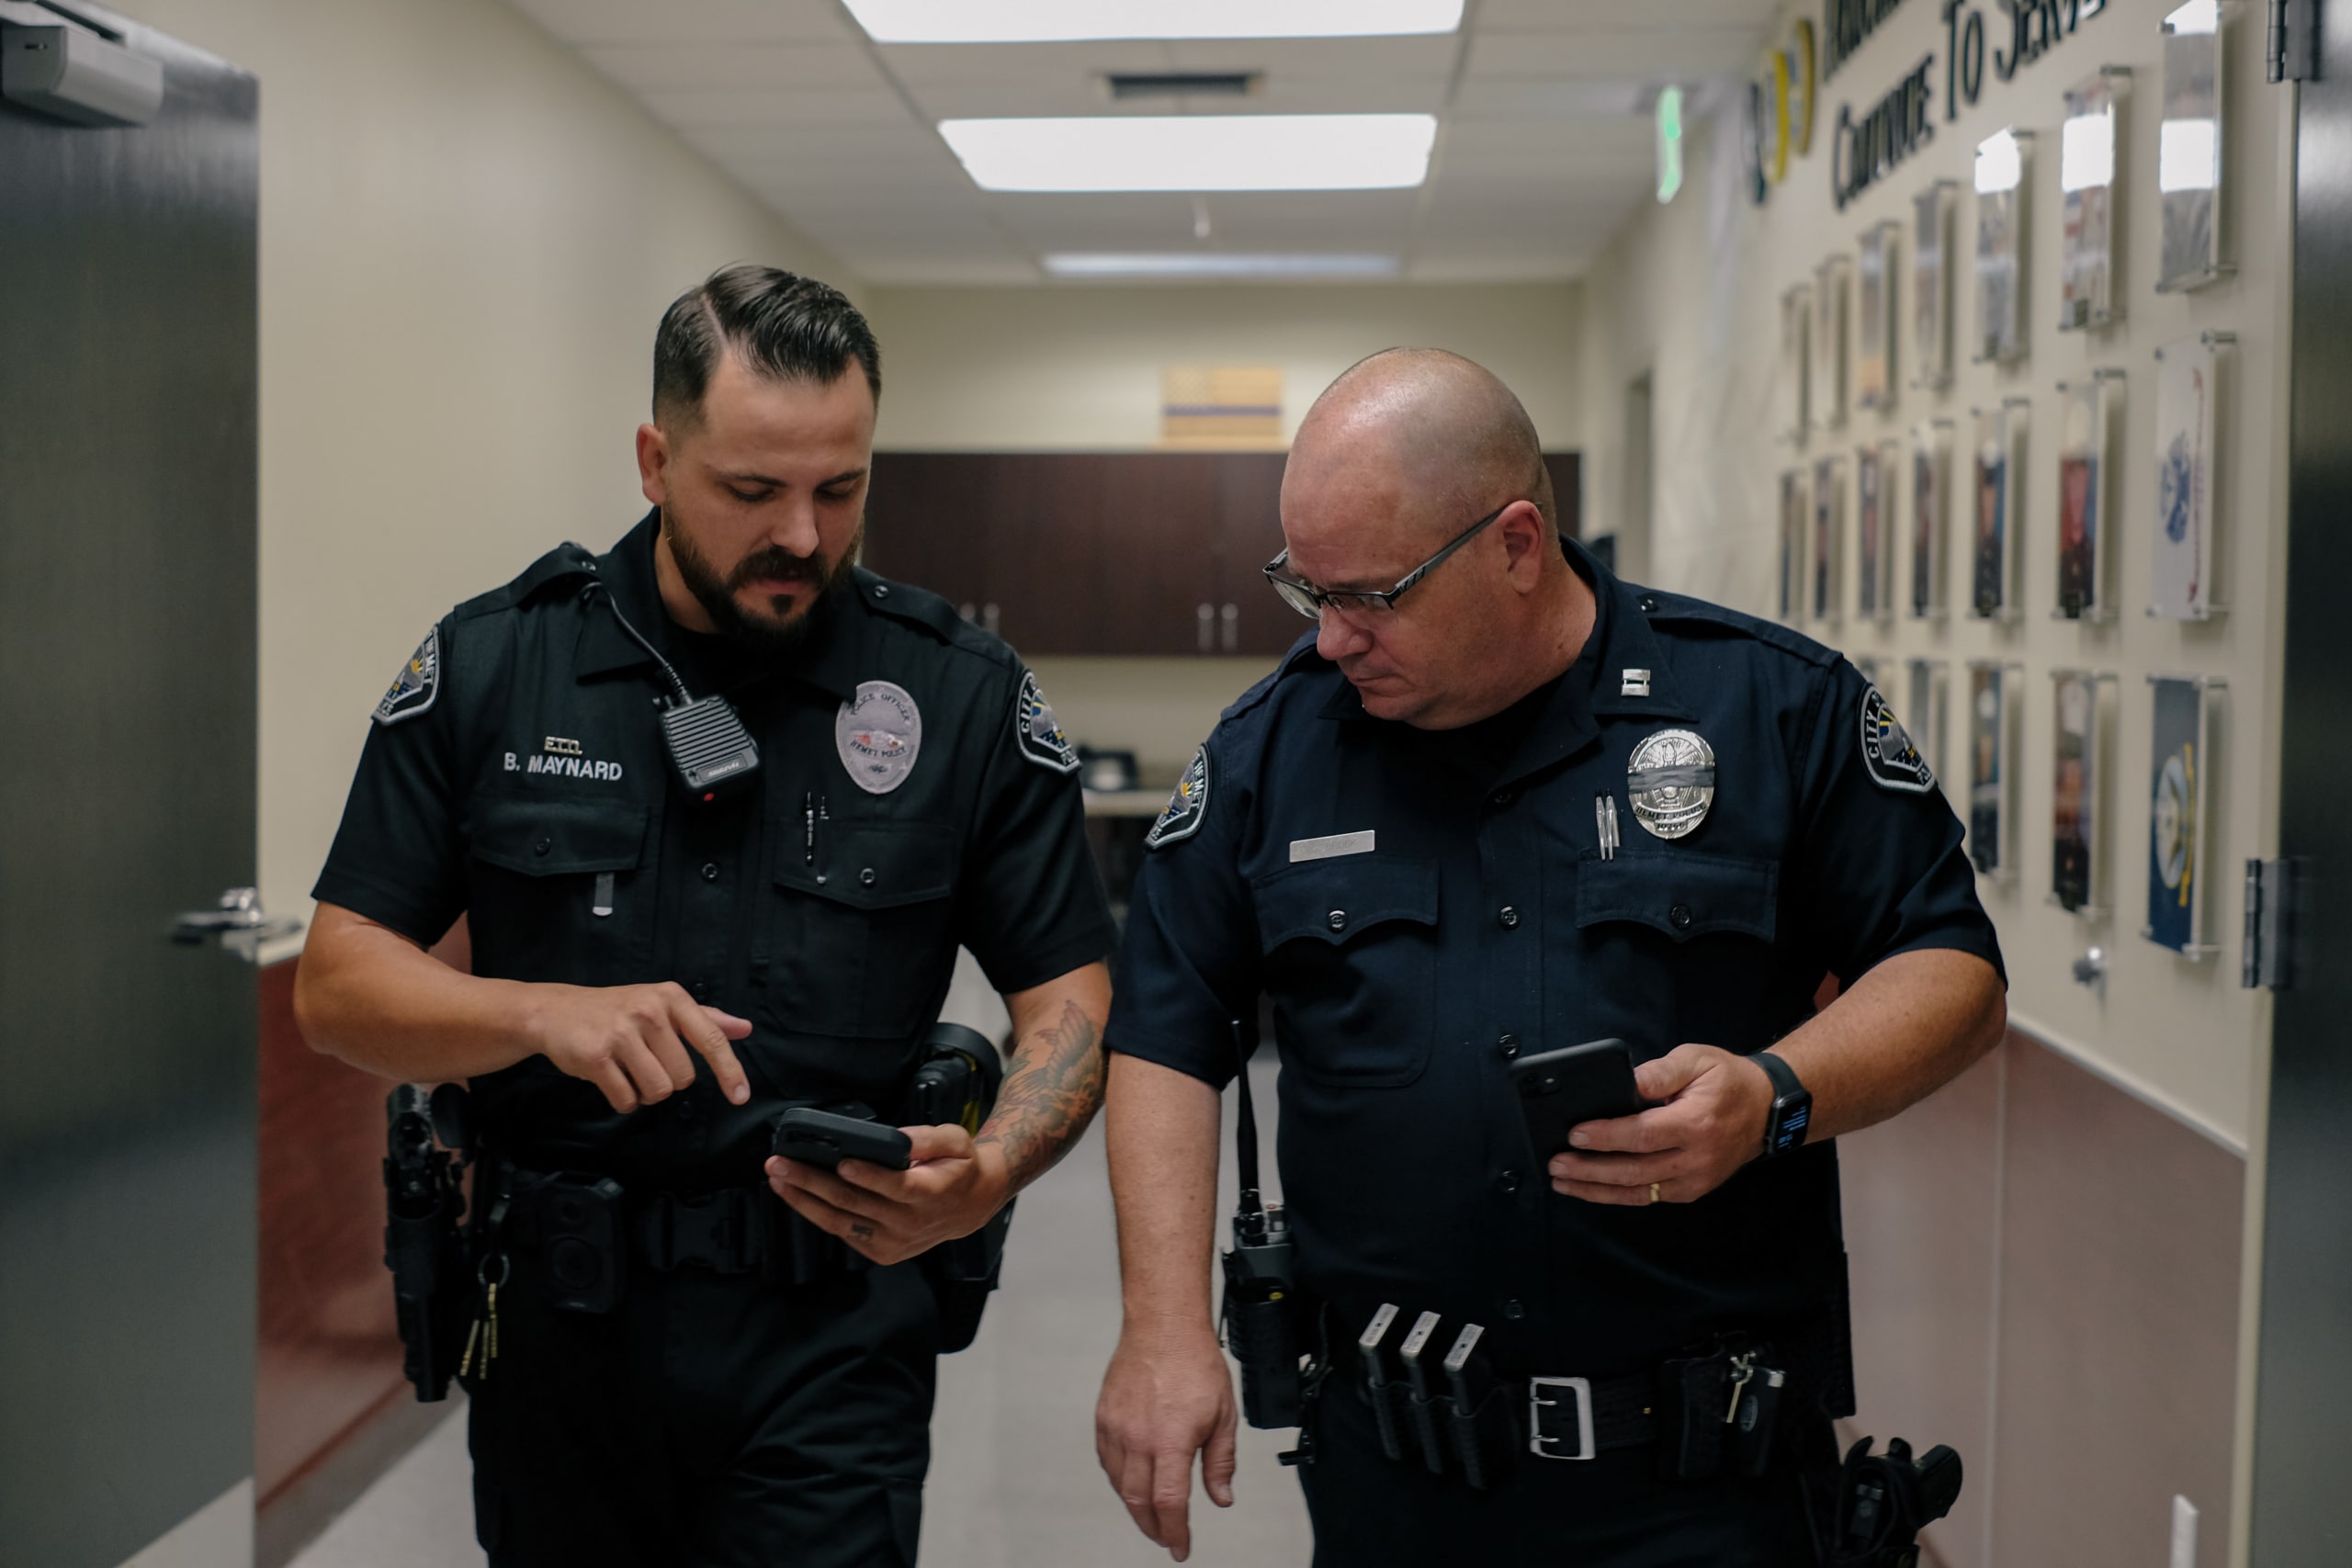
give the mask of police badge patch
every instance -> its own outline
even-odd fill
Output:
[[[1017,745],[1023,756],[1051,771],[1066,774],[1076,771],[1081,765],[1074,748],[1065,737],[1050,705],[1045,700],[1035,674],[1024,671],[1014,711]]]
[[[835,721],[837,750],[845,770],[861,789],[876,795],[890,793],[905,782],[916,761],[922,740],[922,716],[914,700],[902,687],[889,682],[860,682],[854,699],[842,705]]]
[[[1868,689],[1861,707],[1860,738],[1862,757],[1871,779],[1883,787],[1898,792],[1926,794],[1937,787],[1932,771],[1875,685]]]
[[[1147,849],[1157,849],[1193,836],[1203,824],[1209,795],[1209,756],[1204,746],[1200,747],[1170,797],[1168,806],[1145,838]]]
[[[1628,763],[1628,795],[1637,822],[1655,836],[1672,841],[1694,832],[1704,821],[1715,795],[1716,763],[1711,746],[1693,730],[1672,728],[1651,734],[1635,746]]]
[[[437,623],[420,645],[373,712],[374,722],[386,726],[421,715],[430,709],[436,699],[440,682]]]

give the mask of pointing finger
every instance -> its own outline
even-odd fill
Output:
[[[749,1021],[737,1017],[719,1009],[704,1004],[701,1010],[718,1026],[728,1040],[733,1041],[746,1038],[754,1027]]]
[[[728,1027],[717,1020],[743,1025],[742,1032],[733,1036],[740,1039],[749,1032],[749,1024],[723,1014],[686,1000],[672,1005],[672,1021],[683,1037],[707,1059],[722,1093],[731,1104],[742,1105],[748,1101],[750,1090],[748,1080],[730,1046]]]

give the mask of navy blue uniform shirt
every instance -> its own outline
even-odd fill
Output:
[[[1747,1168],[1696,1203],[1611,1208],[1557,1195],[1530,1153],[1506,1070],[1516,1056],[1620,1035],[1646,1061],[1689,1041],[1750,1054],[1802,1025],[1826,975],[1848,983],[1905,951],[1951,947],[2001,964],[1951,807],[1883,705],[1850,662],[1791,630],[1699,601],[1624,585],[1570,541],[1566,554],[1598,596],[1597,625],[1566,674],[1499,716],[1458,731],[1430,732],[1368,716],[1346,678],[1303,639],[1277,671],[1227,710],[1159,827],[1134,891],[1107,1038],[1110,1048],[1222,1086],[1237,1069],[1229,1025],[1269,998],[1281,1062],[1279,1156],[1302,1284],[1334,1306],[1333,1331],[1351,1337],[1381,1301],[1487,1325],[1497,1364],[1525,1371],[1615,1375],[1719,1330],[1842,1320],[1845,1289],[1836,1155],[1826,1142]],[[1696,830],[1669,841],[1640,825],[1629,793],[1628,762],[1640,742],[1668,728],[1694,731],[1714,754],[1713,802]],[[1622,847],[1601,855],[1598,799],[1613,803]],[[1366,833],[1339,855],[1295,856],[1301,842]]]
[[[963,944],[1002,992],[1034,987],[1107,955],[1115,937],[1084,837],[1076,758],[1019,658],[932,594],[855,570],[797,656],[775,670],[746,665],[719,638],[684,632],[663,612],[653,564],[656,519],[650,515],[603,558],[569,546],[442,619],[377,712],[338,834],[314,894],[428,944],[468,914],[475,975],[595,987],[670,980],[754,1026],[734,1048],[753,1089],[747,1106],[728,1105],[698,1053],[692,1089],[625,1115],[539,1055],[472,1081],[477,1123],[494,1146],[526,1168],[609,1174],[626,1184],[683,1192],[759,1183],[771,1124],[785,1101],[856,1101],[893,1116]],[[654,663],[613,614],[615,606],[678,668],[695,696],[729,695],[761,750],[759,774],[741,797],[698,807],[676,780],[660,741],[655,699],[666,690]]]

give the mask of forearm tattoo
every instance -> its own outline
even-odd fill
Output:
[[[1083,1134],[1101,1104],[1104,1072],[1099,1026],[1075,1001],[1069,1001],[1057,1023],[1035,1030],[1017,1043],[995,1110],[978,1139],[1001,1145],[1014,1190],[1020,1190],[1053,1166]]]

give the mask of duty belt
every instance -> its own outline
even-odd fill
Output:
[[[1478,1348],[1485,1330],[1478,1325],[1447,1325],[1433,1312],[1411,1318],[1385,1304],[1352,1344],[1363,1396],[1372,1408],[1383,1451],[1391,1461],[1419,1462],[1435,1474],[1460,1474],[1474,1489],[1492,1486],[1522,1457],[1549,1461],[1589,1461],[1610,1450],[1655,1446],[1659,1474],[1668,1480],[1703,1480],[1724,1474],[1762,1475],[1769,1468],[1781,1404],[1788,1386],[1787,1358],[1755,1335],[1724,1334],[1645,1371],[1608,1377],[1548,1373],[1520,1377],[1496,1372]]]
[[[870,1267],[869,1260],[791,1212],[765,1186],[726,1188],[695,1194],[617,1190],[620,1239],[632,1263],[664,1273],[694,1266],[728,1277],[763,1274],[796,1284]],[[519,1247],[536,1248],[547,1241],[555,1205],[598,1183],[597,1179],[518,1170],[512,1170],[514,1202],[507,1222],[507,1238]]]

